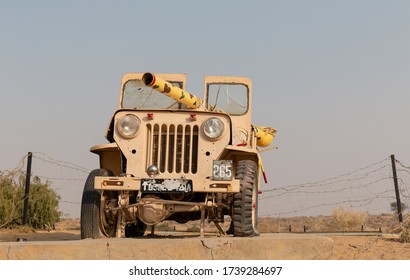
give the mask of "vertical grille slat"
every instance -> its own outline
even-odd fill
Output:
[[[175,126],[173,125],[170,126],[169,135],[169,144],[168,149],[169,147],[169,151],[168,156],[169,154],[168,161],[168,172],[170,173],[174,170],[176,154],[176,137]]]
[[[182,150],[183,144],[182,139],[183,135],[182,130],[182,126],[180,125],[178,125],[177,132],[177,141],[176,160],[176,167],[175,172],[177,173],[181,173],[182,167],[181,168],[182,160],[181,162],[182,156]]]
[[[199,129],[197,125],[179,125],[153,124],[155,125],[147,124],[147,167],[151,165],[157,165],[161,173],[197,173],[198,149],[198,137]]]
[[[166,169],[167,158],[168,146],[167,142],[168,143],[167,139],[168,135],[168,130],[166,126],[164,125],[162,125],[159,133],[160,135],[160,153],[159,168],[160,172],[164,173]]]
[[[198,126],[194,126],[192,136],[193,136],[192,143],[193,149],[192,147],[191,165],[191,172],[195,174],[197,172],[198,168],[198,139],[199,131]]]
[[[185,164],[186,160],[185,155],[186,157],[186,142],[185,127],[181,126],[181,131],[182,129],[181,136],[181,162],[180,160],[181,166],[181,172],[182,172],[186,173]]]
[[[189,172],[190,158],[190,149],[191,145],[190,128],[191,127],[187,126],[185,128],[185,135],[184,139],[185,141],[183,157],[184,159],[184,169],[183,167],[184,173],[188,173]]]
[[[159,137],[159,126],[157,125],[154,126],[153,135],[154,139],[153,140],[153,151],[152,155],[153,159],[152,164],[157,165],[158,167],[159,151],[160,144],[159,142],[160,138]],[[156,133],[154,132],[157,131]]]

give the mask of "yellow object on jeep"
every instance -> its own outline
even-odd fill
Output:
[[[264,147],[269,146],[275,136],[277,130],[271,127],[257,126],[252,126],[254,127],[255,135],[257,139],[257,146],[262,147]]]
[[[198,108],[202,104],[202,100],[198,97],[189,93],[178,87],[175,87],[170,83],[158,77],[151,73],[145,73],[142,77],[142,82],[147,86],[151,87],[159,92],[163,93],[181,103],[187,106],[192,109]]]

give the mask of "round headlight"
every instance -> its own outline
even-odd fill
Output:
[[[210,118],[204,123],[203,127],[203,131],[207,138],[208,138],[211,140],[215,140],[219,138],[222,134],[224,130],[224,125],[222,121],[220,119],[216,118]]]
[[[128,114],[124,116],[117,122],[117,127],[116,125],[117,131],[121,137],[126,138],[131,138],[135,136],[139,129],[141,121],[137,117],[133,115]]]

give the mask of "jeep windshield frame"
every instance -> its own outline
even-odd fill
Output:
[[[123,86],[122,93],[121,108],[126,109],[155,109],[162,110],[166,109],[171,110],[186,110],[190,108],[169,97],[164,94],[159,92],[154,89],[143,84],[140,79],[132,79],[125,82]],[[183,82],[168,81],[175,87],[183,88]]]
[[[244,115],[248,112],[249,108],[249,88],[246,84],[238,83],[208,83],[206,88],[207,94],[207,100],[206,100],[208,107],[211,111],[217,110],[221,110],[226,113],[233,116],[239,116]]]

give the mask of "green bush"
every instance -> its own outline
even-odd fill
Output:
[[[21,190],[15,186],[11,178],[3,176],[0,176],[0,227],[10,226],[16,222],[21,216],[23,204]]]
[[[58,206],[60,197],[58,195],[50,186],[50,182],[42,183],[39,177],[34,177],[30,185],[29,201],[28,206],[27,225],[36,228],[53,227],[56,222],[58,222],[61,213],[58,210]],[[11,227],[23,224],[22,223],[23,210],[24,204],[25,179],[24,175],[16,176],[5,175],[0,173],[0,227]],[[18,180],[13,179],[18,176]]]

